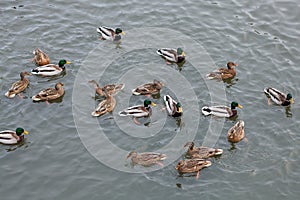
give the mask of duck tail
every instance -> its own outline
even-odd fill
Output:
[[[206,78],[210,80],[218,78],[216,74],[212,73],[208,73],[210,74],[206,74]]]
[[[159,55],[162,56],[163,54],[161,50],[162,49],[159,49],[155,52]]]
[[[128,113],[125,111],[121,111],[117,114],[119,114],[119,116],[127,116]]]
[[[211,109],[209,107],[205,106],[202,108],[202,113],[205,115],[210,115],[211,113]]]
[[[137,95],[141,95],[141,93],[137,92],[137,89],[133,89],[132,92],[132,94]]]

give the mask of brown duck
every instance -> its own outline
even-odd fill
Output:
[[[220,79],[224,80],[226,79],[233,78],[236,74],[235,66],[236,67],[239,65],[237,64],[232,62],[228,62],[227,64],[227,68],[220,68],[206,75],[207,79]]]

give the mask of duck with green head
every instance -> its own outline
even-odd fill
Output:
[[[101,27],[97,28],[97,32],[101,35],[100,39],[103,40],[109,40],[116,41],[121,39],[121,38],[120,34],[125,35],[125,32],[121,30],[123,29],[117,28],[115,30],[111,28],[103,26],[99,26]]]
[[[185,59],[186,56],[184,50],[183,52],[182,48],[173,49],[171,48],[161,48],[156,51],[157,54],[161,56],[165,59],[166,59],[167,63],[170,64],[167,62],[178,63],[182,63]]]
[[[16,144],[23,141],[24,139],[24,134],[28,134],[28,132],[22,128],[18,127],[16,130],[16,131],[9,130],[5,130],[0,132],[0,143],[9,145]]]
[[[67,61],[64,59],[61,60],[57,63],[59,64],[50,64],[38,67],[37,66],[34,70],[33,68],[31,73],[35,75],[50,76],[55,76],[60,74],[65,71],[65,64],[71,64],[71,62]]]
[[[268,101],[270,105],[270,100],[272,100],[275,104],[283,106],[289,106],[289,105],[294,103],[294,101],[291,94],[290,93],[286,94],[276,89],[271,87],[268,87],[264,89],[264,91],[268,97]]]
[[[231,108],[230,108],[226,106],[221,105],[215,106],[206,106],[202,107],[202,112],[205,116],[209,115],[213,115],[219,117],[226,117],[228,118],[233,117],[237,115],[237,111],[236,108],[238,108],[242,109],[243,107],[239,104],[236,102],[232,102],[231,104]]]
[[[167,95],[165,95],[164,98],[163,97],[166,107],[167,111],[169,115],[174,117],[178,117],[182,116],[183,113],[181,104],[180,102],[176,102],[171,96]]]

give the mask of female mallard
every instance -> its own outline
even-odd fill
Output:
[[[139,86],[131,91],[135,95],[150,95],[159,93],[162,87],[163,87],[163,83],[155,79],[154,79],[153,83],[149,83]]]
[[[169,95],[165,95],[167,96],[164,96],[164,100],[166,105],[166,108],[168,112],[168,114],[174,117],[178,117],[183,115],[181,104],[172,99]]]
[[[154,164],[157,164],[162,165],[162,164],[158,162],[164,160],[168,157],[164,154],[152,152],[148,152],[138,153],[134,151],[133,151],[128,154],[127,159],[131,157],[132,164],[138,164],[144,166],[150,166]]]
[[[104,40],[109,40],[116,41],[121,39],[121,38],[120,34],[125,35],[125,32],[121,31],[123,30],[119,28],[113,29],[108,27],[100,26],[101,27],[97,28],[97,32],[101,35],[101,39]]]
[[[49,56],[42,51],[38,48],[36,48],[33,52],[34,56],[33,60],[37,66],[42,66],[50,64],[50,60]]]
[[[289,92],[287,95],[280,91],[274,88],[268,87],[264,89],[264,91],[268,96],[269,102],[270,100],[270,99],[274,102],[279,105],[286,106],[287,106],[294,103],[294,101],[291,94]]]
[[[20,127],[16,129],[16,131],[9,130],[5,130],[0,132],[0,143],[5,144],[11,145],[12,144],[16,144],[24,140],[24,134],[28,134],[28,132],[22,128],[20,128]]]
[[[229,142],[236,143],[240,141],[245,137],[244,126],[244,122],[243,120],[239,120],[235,125],[228,130],[227,138]]]
[[[184,51],[180,48],[175,49],[169,48],[162,48],[157,50],[157,54],[161,56],[167,60],[167,61],[171,62],[180,63],[184,61],[185,60],[185,56],[186,56]]]
[[[237,107],[242,109],[243,107],[239,104],[235,102],[232,102],[231,104],[231,108],[222,105],[218,106],[204,106],[202,109],[202,113],[207,116],[208,115],[213,115],[219,117],[227,117],[229,118],[237,115],[237,110],[235,110],[236,108]]]
[[[198,159],[192,159],[180,160],[177,165],[176,168],[176,170],[180,173],[190,173],[197,172],[196,179],[198,179],[199,178],[200,170],[206,167],[212,166],[211,165],[211,161],[206,160],[196,158]]]
[[[32,75],[28,72],[21,72],[20,75],[21,79],[18,81],[12,84],[12,85],[8,92],[5,93],[5,96],[9,98],[11,98],[15,97],[15,95],[20,93],[25,90],[28,86],[29,84],[29,80],[24,76],[28,75]]]
[[[93,115],[91,116],[97,117],[102,115],[106,113],[112,112],[114,109],[116,105],[116,101],[114,97],[110,95],[107,95],[105,92],[106,99],[102,100],[97,107],[91,114]]]
[[[136,119],[136,118],[147,117],[151,116],[152,112],[150,105],[152,106],[156,106],[157,105],[153,102],[147,99],[144,101],[144,105],[139,105],[130,107],[124,110],[119,112],[119,115],[122,116],[133,116],[133,119],[136,124],[140,124],[139,123]]]
[[[202,147],[204,146],[194,148],[194,142],[187,142],[184,147],[189,147],[188,152],[187,150],[187,155],[192,158],[194,158],[207,159],[207,158],[215,156],[220,155],[224,152],[223,151],[222,149],[217,149],[206,147]]]
[[[32,100],[35,101],[45,101],[54,100],[58,98],[59,98],[64,95],[63,83],[59,82],[60,83],[56,83],[55,88],[48,88],[41,91],[36,95],[32,97]]]
[[[119,91],[123,89],[125,85],[123,84],[115,84],[105,85],[104,87],[100,87],[96,81],[95,80],[91,80],[90,82],[89,80],[89,83],[93,83],[95,85],[95,89],[96,93],[100,96],[106,96],[105,92],[106,90],[107,95],[114,95],[118,93]]]
[[[58,65],[54,64],[50,64],[38,67],[37,67],[34,69],[32,69],[32,74],[46,76],[53,76],[58,75],[65,71],[65,64],[70,64],[70,62],[65,60],[60,60],[58,63]]]
[[[228,62],[227,65],[227,69],[225,68],[220,68],[206,75],[207,79],[220,79],[224,80],[226,79],[233,78],[236,74],[235,66],[236,67],[239,65],[237,64],[232,62]]]

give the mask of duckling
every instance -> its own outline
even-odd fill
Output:
[[[229,118],[233,117],[237,115],[237,112],[236,107],[240,108],[241,109],[244,107],[242,106],[236,102],[232,102],[231,104],[231,108],[230,108],[226,106],[221,105],[217,106],[206,106],[202,107],[202,112],[205,116],[209,115],[213,115],[219,117],[225,117]]]
[[[57,84],[56,82],[55,88],[48,88],[41,91],[36,95],[35,94],[32,98],[33,101],[45,101],[54,100],[59,98],[64,95],[64,92],[63,83],[59,82]]]
[[[215,156],[220,155],[224,152],[223,151],[222,149],[217,149],[206,147],[201,146],[201,147],[194,148],[194,142],[187,142],[184,147],[189,147],[187,154],[188,156],[192,158],[207,159],[207,158]]]
[[[99,85],[95,80],[91,80],[90,82],[89,80],[89,83],[93,83],[95,86],[95,90],[97,94],[101,97],[102,96],[106,96],[104,90],[106,91],[107,95],[114,95],[116,94],[123,89],[125,85],[123,84],[115,84],[105,85],[102,89]]]
[[[237,64],[232,62],[228,62],[227,65],[227,69],[225,68],[220,68],[206,75],[207,79],[220,79],[224,80],[226,79],[233,78],[236,74],[235,66],[236,67],[239,65]]]
[[[200,170],[204,169],[203,168],[211,166],[211,161],[206,160],[196,158],[198,159],[192,159],[180,160],[177,165],[176,168],[176,170],[180,173],[190,173],[197,172],[196,179],[198,179],[199,178]]]
[[[50,59],[48,55],[43,52],[43,51],[38,48],[36,48],[33,52],[34,56],[33,60],[37,66],[42,66],[50,64]]]
[[[29,80],[24,76],[31,75],[29,72],[21,72],[20,75],[21,79],[18,81],[12,84],[12,85],[8,92],[5,93],[5,96],[9,98],[11,98],[15,97],[15,95],[20,93],[25,90],[28,86],[29,84]]]
[[[164,154],[152,152],[147,152],[139,153],[139,154],[135,151],[133,151],[128,154],[127,159],[131,157],[131,160],[134,165],[137,164],[144,166],[150,166],[156,164],[160,164],[158,165],[164,166],[158,162],[164,160],[168,157]]]
[[[18,127],[17,129],[16,127],[16,131],[9,130],[5,130],[0,132],[0,143],[9,145],[16,144],[23,141],[24,139],[24,134],[28,134],[28,132],[22,128]]]
[[[163,87],[163,83],[155,79],[154,79],[153,83],[150,83],[144,84],[132,90],[132,93],[135,95],[150,95],[159,93],[162,87]]]
[[[244,122],[243,120],[239,120],[235,125],[228,130],[227,138],[229,142],[236,143],[240,141],[245,137],[244,126]]]
[[[278,105],[287,106],[294,103],[294,101],[291,94],[289,92],[287,95],[284,93],[274,88],[268,87],[264,89],[264,91],[267,95],[268,96],[268,100],[270,99],[275,103]]]

